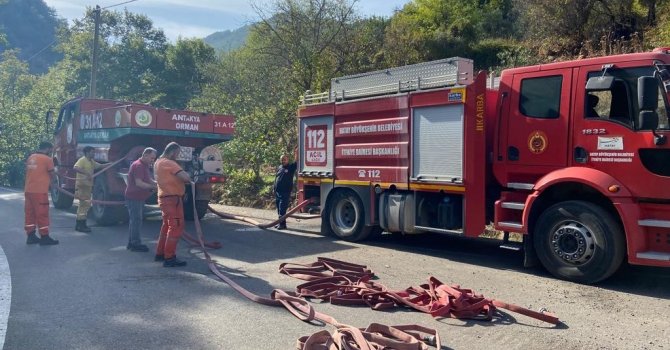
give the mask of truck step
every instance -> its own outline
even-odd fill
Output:
[[[534,184],[532,183],[508,183],[507,186],[509,188],[524,190],[531,190],[534,188]]]
[[[501,205],[502,208],[507,209],[520,210],[524,210],[525,206],[525,203],[521,202],[502,202]]]
[[[637,253],[636,257],[640,259],[645,259],[663,261],[670,261],[670,253],[665,252],[645,251],[647,252],[643,252]]]
[[[670,221],[666,220],[650,219],[645,219],[643,220],[639,220],[638,223],[640,226],[653,227],[670,228]]]
[[[523,225],[521,223],[517,222],[510,222],[500,221],[499,223],[498,221],[498,226],[507,228],[516,229],[522,229],[523,227]]]
[[[521,251],[523,247],[523,244],[520,242],[508,242],[501,244],[499,247],[502,249],[510,250],[515,251]]]
[[[463,235],[463,230],[461,229],[453,230],[437,228],[424,226],[415,226],[414,225],[415,229],[436,233],[439,233],[451,235]]]

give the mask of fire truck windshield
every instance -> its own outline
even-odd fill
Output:
[[[624,124],[633,129],[637,129],[637,117],[640,111],[637,98],[638,90],[637,82],[639,77],[648,76],[652,76],[661,77],[658,70],[657,66],[613,69],[607,69],[606,75],[614,77],[614,81],[610,89],[597,91],[589,91],[588,94],[597,96],[599,101],[595,107],[595,111],[599,117],[605,119]],[[670,80],[666,81],[662,84],[659,78],[659,98],[657,112],[659,120],[658,129],[666,130],[670,129],[670,123],[668,119],[668,86],[670,86]],[[602,76],[602,71],[589,72],[588,78]]]

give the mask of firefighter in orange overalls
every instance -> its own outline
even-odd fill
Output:
[[[191,183],[189,175],[184,171],[176,161],[180,151],[180,145],[175,142],[171,142],[166,147],[163,153],[154,165],[154,169],[158,190],[158,201],[162,214],[162,224],[159,239],[156,250],[155,261],[163,261],[163,267],[170,267],[185,266],[187,262],[176,259],[176,250],[178,242],[184,230],[184,218],[183,197],[185,193],[185,183]]]
[[[26,173],[24,194],[25,200],[25,231],[27,235],[27,244],[55,245],[60,242],[54,239],[49,236],[49,204],[48,193],[51,180],[55,178],[54,165],[51,155],[53,148],[53,144],[46,142],[41,142],[37,152],[30,155],[26,162]],[[34,234],[39,231],[40,239]]]

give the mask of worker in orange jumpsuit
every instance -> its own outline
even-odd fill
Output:
[[[55,178],[54,164],[51,155],[53,148],[53,144],[46,142],[40,143],[38,151],[30,155],[26,162],[26,173],[24,194],[25,200],[25,231],[27,235],[27,244],[55,245],[60,242],[54,239],[49,236],[49,203],[48,194],[50,182]],[[39,231],[40,239],[34,234]]]
[[[163,267],[170,267],[185,266],[187,262],[176,259],[176,250],[178,242],[184,230],[184,218],[183,197],[185,193],[185,183],[191,183],[189,175],[184,171],[176,161],[180,151],[180,145],[175,142],[171,142],[166,147],[163,153],[154,165],[154,171],[158,189],[158,201],[162,214],[162,224],[159,239],[156,250],[155,261],[163,261]]]

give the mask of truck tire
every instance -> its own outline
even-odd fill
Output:
[[[625,251],[625,239],[620,225],[612,215],[600,207],[592,203],[583,201],[566,201],[555,204],[543,212],[538,220],[533,238],[535,250],[540,261],[545,268],[556,277],[576,282],[589,284],[601,281],[612,275],[619,267],[624,259]]]
[[[350,191],[339,191],[334,194],[329,206],[328,221],[330,225],[330,229],[334,235],[343,240],[354,242],[363,240],[367,238],[371,231],[371,227],[365,226],[365,215],[362,203],[359,197],[354,193]]]
[[[128,213],[125,205],[105,205],[93,204],[89,213],[99,226],[107,226],[114,225],[121,222],[126,222],[128,219]],[[112,201],[122,201],[125,199],[120,196],[112,195],[109,191],[105,178],[101,176],[95,178],[92,196],[93,200]]]
[[[184,199],[184,217],[186,221],[194,221],[195,219],[193,211],[192,202],[190,198],[191,196],[186,195]],[[197,215],[198,219],[202,219],[205,215],[207,213],[209,202],[208,200],[196,200],[195,203]]]
[[[68,209],[72,206],[74,198],[59,191],[60,185],[61,187],[61,182],[60,177],[56,177],[56,179],[52,182],[49,190],[53,206],[57,209]]]

